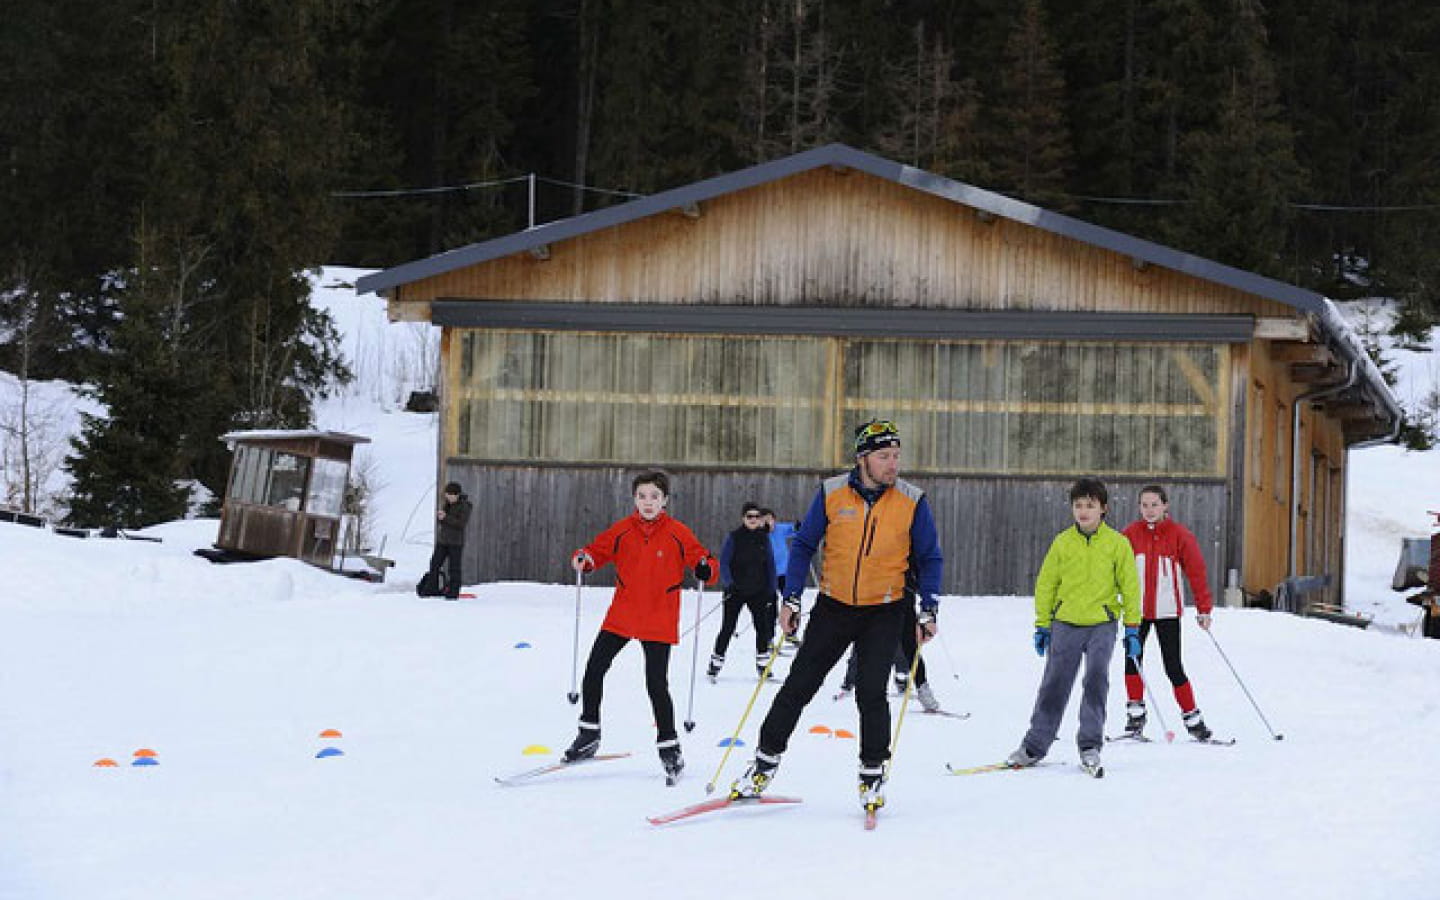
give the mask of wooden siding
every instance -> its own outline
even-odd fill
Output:
[[[393,319],[429,320],[428,301],[439,298],[619,302],[815,305],[1195,313],[1250,313],[1260,316],[1294,317],[1295,309],[1160,267],[1135,265],[1128,257],[1002,218],[985,223],[964,206],[864,174],[823,168],[705,202],[698,218],[666,213],[551,245],[548,260],[521,253],[402,286],[389,308]]]
[[[1244,479],[1244,526],[1245,544],[1242,584],[1249,591],[1272,590],[1289,574],[1289,549],[1292,488],[1292,454],[1291,435],[1294,400],[1311,386],[1291,382],[1286,364],[1275,359],[1272,342],[1257,341],[1244,356],[1248,366],[1246,442],[1249,448]],[[1335,583],[1329,594],[1338,598],[1342,559],[1344,511],[1343,480],[1346,452],[1342,429],[1336,420],[1306,403],[1301,413],[1300,502],[1297,541],[1297,575],[1331,574]]]
[[[640,467],[541,467],[450,459],[445,477],[460,482],[477,506],[463,559],[466,582],[524,579],[561,584],[574,579],[568,564],[569,554],[615,520],[632,512],[629,483]],[[1071,479],[915,477],[914,482],[927,492],[945,554],[944,593],[967,595],[1029,595],[1045,552],[1056,533],[1070,523],[1068,491]],[[741,505],[749,499],[773,509],[781,520],[802,517],[826,472],[718,472],[672,470],[671,512],[694,530],[701,541],[718,555],[728,532],[739,526]],[[1217,595],[1225,565],[1227,491],[1219,479],[1166,483],[1174,516],[1195,531],[1207,560],[1211,591]],[[1149,480],[1116,480],[1107,484],[1111,492],[1110,521],[1120,529],[1137,517],[1139,491]],[[608,568],[591,580],[597,584],[613,584]]]

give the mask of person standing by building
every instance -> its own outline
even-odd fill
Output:
[[[776,567],[770,538],[765,525],[763,512],[757,504],[748,501],[742,508],[742,525],[727,536],[719,558],[721,583],[724,588],[723,612],[721,624],[706,673],[712,683],[723,667],[727,650],[742,608],[749,609],[754,626],[756,654],[756,670],[763,678],[768,663],[774,626],[771,615],[776,595]]]
[[[677,778],[684,765],[674,719],[674,710],[668,687],[668,667],[671,648],[678,643],[681,586],[689,566],[700,581],[712,584],[716,576],[708,550],[697,540],[689,528],[665,512],[671,488],[667,474],[653,470],[636,476],[631,483],[635,512],[606,528],[589,544],[573,553],[570,563],[577,572],[590,572],[613,560],[616,567],[616,591],[588,658],[582,682],[582,705],[577,736],[563,756],[567,763],[595,756],[601,739],[601,708],[604,678],[617,654],[633,639],[641,642],[645,659],[645,680],[657,730],[657,751],[668,779]]]
[[[882,807],[885,764],[890,755],[890,713],[886,692],[888,674],[906,617],[903,605],[912,599],[905,589],[913,566],[920,607],[916,628],[919,643],[928,642],[935,634],[943,560],[929,503],[921,489],[898,478],[901,451],[900,436],[893,422],[875,419],[857,428],[854,439],[855,466],[848,472],[825,480],[804,517],[791,549],[779,625],[789,635],[799,629],[801,592],[812,559],[822,546],[817,597],[805,636],[787,676],[761,726],[757,749],[749,769],[731,785],[732,799],[758,797],[771,782],[803,710],[847,648],[854,646],[857,658],[856,700],[860,716],[859,790],[861,803],[868,811]]]
[[[1138,738],[1143,732],[1147,717],[1140,666],[1143,662],[1143,647],[1151,629],[1156,633],[1165,669],[1188,732],[1197,740],[1208,740],[1212,735],[1196,702],[1182,662],[1180,621],[1184,610],[1182,579],[1188,580],[1194,599],[1199,627],[1209,631],[1213,604],[1207,581],[1205,563],[1195,536],[1189,529],[1169,517],[1168,493],[1160,485],[1148,485],[1140,491],[1139,505],[1140,517],[1123,530],[1134,552],[1142,590],[1142,620],[1139,632],[1141,655],[1126,660],[1127,717],[1125,735]]]
[[[1074,525],[1057,534],[1050,546],[1036,580],[1034,649],[1046,662],[1027,734],[1006,762],[1015,768],[1033,766],[1049,753],[1082,662],[1085,668],[1077,738],[1081,764],[1090,774],[1101,775],[1100,761],[1109,678],[1108,669],[1116,638],[1116,620],[1124,624],[1127,657],[1139,655],[1140,595],[1134,556],[1127,538],[1104,523],[1109,494],[1102,482],[1092,478],[1081,478],[1072,487],[1069,494]]]
[[[443,503],[437,514],[437,523],[435,545],[428,567],[428,575],[433,579],[438,579],[442,565],[446,566],[446,580],[443,595],[445,600],[458,600],[462,582],[462,558],[465,540],[465,532],[472,510],[472,505],[458,483],[453,481],[446,484],[443,493]]]

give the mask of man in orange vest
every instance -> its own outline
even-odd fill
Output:
[[[888,673],[906,616],[907,575],[913,574],[919,605],[916,640],[925,644],[935,635],[943,562],[934,520],[924,492],[899,478],[900,436],[892,421],[875,419],[856,429],[854,445],[856,464],[849,472],[825,479],[795,535],[787,567],[779,625],[786,634],[795,634],[800,624],[800,599],[812,559],[821,547],[818,593],[805,638],[763,724],[754,761],[745,774],[732,785],[731,799],[755,798],[769,785],[802,711],[852,644],[858,661],[855,695],[860,717],[860,796],[867,811],[882,807],[885,764],[890,755],[890,714],[886,691]]]

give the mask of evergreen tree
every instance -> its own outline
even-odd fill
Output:
[[[32,377],[83,380],[114,323],[109,274],[122,269],[129,254],[130,203],[138,183],[133,122],[144,117],[147,98],[134,76],[131,41],[140,39],[133,2],[122,0],[103,5],[93,0],[27,0],[7,7],[0,33],[0,209],[7,211],[0,219],[0,335],[25,316],[36,341],[26,349]],[[19,351],[13,342],[0,336],[0,366],[15,369]]]
[[[994,187],[1042,206],[1061,209],[1068,205],[1066,181],[1072,153],[1064,109],[1065,84],[1040,0],[1025,0],[1005,47],[1004,61],[990,114],[996,126],[990,141]]]
[[[942,36],[928,37],[924,21],[914,25],[912,48],[902,59],[886,64],[885,71],[891,94],[890,116],[873,140],[880,153],[926,170],[976,183],[985,183],[990,175],[977,128],[979,97],[973,78],[957,82],[954,77],[955,58]]]
[[[105,416],[82,414],[82,434],[73,441],[75,452],[64,465],[72,477],[69,521],[76,525],[134,528],[183,517],[187,494],[177,483],[187,474],[182,447],[189,436],[196,407],[193,388],[197,359],[181,348],[193,345],[192,334],[178,308],[187,273],[162,265],[141,265],[125,295],[125,314],[115,332],[113,344],[88,393],[107,408]],[[138,235],[142,262],[158,237],[151,232]]]
[[[1243,269],[1283,277],[1292,199],[1301,193],[1304,179],[1293,153],[1293,136],[1277,100],[1273,71],[1267,54],[1265,28],[1254,0],[1230,0],[1231,9],[1218,31],[1221,81],[1214,121],[1185,135],[1182,145],[1186,161],[1178,184],[1181,203],[1169,223],[1171,244]]]
[[[759,162],[839,140],[844,130],[838,106],[841,85],[843,54],[827,23],[825,0],[751,0],[746,9],[742,84],[745,90],[738,100],[741,122],[737,138],[738,150],[747,162]]]

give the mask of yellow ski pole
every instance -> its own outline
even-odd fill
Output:
[[[757,699],[761,689],[767,682],[771,669],[779,654],[780,649],[783,644],[783,639],[774,644],[769,658],[733,734],[727,742],[726,748],[721,760],[712,778],[705,786],[705,791],[708,795],[713,792],[732,750]]]
[[[892,767],[901,730],[912,692],[915,677],[921,657],[921,645],[917,643],[916,651],[908,674],[905,691],[893,734],[890,749],[890,755],[884,766],[884,774],[881,782],[888,780],[889,773]]]

